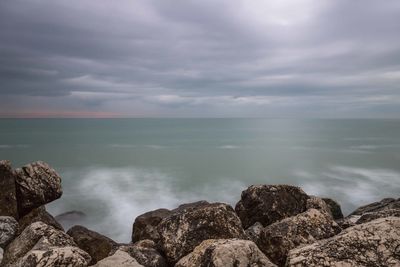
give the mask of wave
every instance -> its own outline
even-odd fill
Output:
[[[0,144],[0,149],[4,149],[19,148],[26,148],[30,147],[30,145],[24,144]]]
[[[231,145],[222,145],[224,146],[219,146],[216,148],[223,149],[239,149],[240,147],[241,146]]]

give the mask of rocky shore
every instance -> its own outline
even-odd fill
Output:
[[[0,267],[62,266],[163,267],[171,266],[182,267],[211,267],[233,266],[237,267],[280,266],[400,266],[400,199],[388,198],[359,208],[344,218],[339,205],[335,200],[308,195],[299,187],[287,185],[253,185],[243,191],[234,208],[227,204],[202,201],[184,204],[172,210],[160,209],[148,212],[137,217],[133,223],[131,243],[122,244],[82,226],[77,225],[65,230],[60,222],[74,216],[85,216],[76,211],[55,218],[46,211],[45,204],[62,197],[61,178],[54,169],[44,162],[35,162],[14,170],[9,161],[0,161]]]

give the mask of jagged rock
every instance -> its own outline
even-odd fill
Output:
[[[256,223],[245,230],[245,233],[248,239],[254,241],[252,242],[258,243],[259,238],[262,231],[264,227],[263,227],[261,223],[257,222]]]
[[[249,266],[260,267],[272,267],[277,265],[270,262],[270,261],[258,248],[254,242],[248,240],[232,239],[211,239],[204,241],[194,249],[195,250],[178,261],[175,267],[201,267],[205,266],[222,267],[245,267]]]
[[[83,267],[88,266],[88,262],[90,261],[90,257],[87,253],[80,249],[76,247],[70,246],[64,247],[48,247],[40,249],[33,249],[27,253],[24,257],[18,260],[13,266],[17,267],[38,266],[43,267],[66,266],[71,267]]]
[[[16,170],[16,192],[18,203],[18,210],[20,217],[28,213],[32,210],[61,197],[62,193],[61,184],[61,178],[54,169],[52,169],[46,162],[37,161]]]
[[[343,215],[340,204],[334,200],[329,198],[322,198],[322,199],[328,206],[334,219],[336,220],[344,218],[343,217]]]
[[[171,263],[175,263],[182,257],[189,253],[204,240],[208,239],[229,238],[243,238],[245,234],[240,221],[230,205],[219,203],[202,203],[204,204],[187,205],[174,211],[167,217],[163,219],[157,228],[160,235],[160,242],[161,248],[167,257],[167,260]]]
[[[168,266],[166,261],[156,249],[157,245],[151,240],[142,240],[134,244],[124,245],[119,247],[118,250],[126,252],[140,264],[147,267],[166,267]]]
[[[94,231],[88,229],[82,226],[75,226],[67,231],[67,234],[72,237],[77,246],[88,253],[91,256],[92,260],[89,264],[94,264],[98,261],[104,258],[108,257],[112,249],[117,246],[117,243],[111,239]]]
[[[132,242],[136,242],[140,240],[149,239],[158,242],[160,237],[157,231],[157,227],[161,220],[171,214],[171,211],[167,209],[156,209],[158,210],[151,211],[143,214],[137,217],[134,222],[132,232]]]
[[[400,217],[400,209],[386,209],[384,210],[383,210],[375,212],[367,212],[361,215],[361,216],[356,222],[356,224],[366,223],[379,218],[392,217]]]
[[[348,228],[337,235],[328,239],[318,241],[310,245],[304,246],[291,250],[288,256],[287,266],[296,266],[294,267],[311,266],[400,266],[400,218],[392,217],[382,218],[367,223],[361,224]]]
[[[53,216],[46,211],[45,206],[41,206],[41,207],[34,209],[30,212],[24,216],[19,219],[19,225],[20,225],[19,229],[19,233],[21,232],[28,226],[34,222],[36,222],[40,221],[48,225],[50,225],[59,230],[64,231],[64,228],[57,222]]]
[[[126,252],[118,250],[112,255],[98,262],[92,267],[142,267],[146,267],[140,264]]]
[[[5,160],[1,160],[0,163],[0,216],[11,216],[18,220],[18,211],[16,195],[15,180],[15,174],[11,166],[10,162]]]
[[[309,199],[307,199],[306,206],[307,209],[316,209],[327,214],[328,214],[333,217],[330,207],[328,206],[324,200],[318,197],[314,196],[309,196]]]
[[[341,229],[332,218],[331,216],[324,212],[314,209],[311,209],[299,214],[274,223],[264,228],[261,233],[257,245],[261,250],[271,261],[280,266],[281,266],[285,263],[287,254],[290,250],[304,244],[311,244],[317,240],[327,238],[339,233]]]
[[[280,220],[297,214],[305,211],[307,199],[310,197],[301,189],[299,187],[286,185],[252,185],[241,193],[241,200],[237,203],[235,208],[236,212],[240,218],[245,229],[258,222],[265,226]]]
[[[84,224],[87,217],[87,216],[84,212],[80,211],[73,210],[71,211],[65,212],[58,215],[54,217],[57,222],[61,224],[64,228],[64,229],[68,229],[75,225],[80,225]]]
[[[360,219],[361,215],[351,215],[344,218],[335,221],[339,224],[338,225],[343,229],[346,229],[350,227],[355,226],[357,221]]]
[[[13,240],[16,235],[18,231],[18,223],[15,219],[15,218],[8,216],[0,216],[0,248],[4,248]]]
[[[21,234],[12,241],[6,248],[4,252],[3,263],[2,261],[3,266],[15,266],[19,261],[27,264],[24,266],[37,266],[35,265],[28,265],[28,263],[34,260],[41,261],[42,257],[44,261],[56,261],[55,256],[60,254],[60,262],[66,255],[62,253],[59,254],[55,253],[51,257],[48,254],[56,248],[75,247],[74,251],[80,252],[75,257],[81,258],[83,254],[85,259],[90,259],[90,256],[85,252],[78,249],[72,238],[63,232],[41,222],[34,222],[23,230]]]
[[[380,201],[368,204],[360,207],[351,213],[350,215],[361,215],[367,212],[374,212],[391,209],[400,209],[400,199],[389,198],[385,198]]]

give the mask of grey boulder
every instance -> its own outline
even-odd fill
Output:
[[[18,231],[18,223],[15,219],[15,218],[8,216],[0,216],[0,248],[4,248],[13,240],[16,235]]]

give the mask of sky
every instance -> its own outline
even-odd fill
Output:
[[[0,117],[258,117],[389,118],[400,118],[400,0],[275,0],[174,0],[122,0],[116,1],[94,0],[1,0],[0,5]]]

